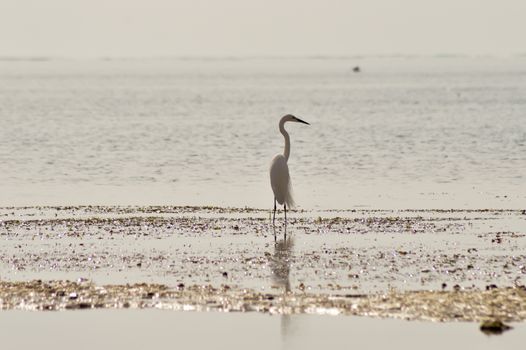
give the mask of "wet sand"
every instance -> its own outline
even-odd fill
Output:
[[[526,213],[520,210],[419,210],[303,211],[291,213],[286,230],[281,218],[276,225],[277,243],[267,210],[203,207],[164,207],[52,207],[0,208],[0,236],[3,241],[0,250],[0,307],[4,309],[49,310],[97,308],[155,308],[185,310],[251,311],[275,314],[328,314],[361,315],[435,321],[478,321],[497,318],[510,322],[526,320]]]

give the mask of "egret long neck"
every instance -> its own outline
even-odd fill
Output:
[[[283,134],[285,141],[284,154],[283,154],[287,161],[288,161],[290,153],[290,138],[288,133],[284,128],[284,122],[280,122],[279,127],[280,132]]]

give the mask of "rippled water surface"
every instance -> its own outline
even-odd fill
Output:
[[[311,127],[300,124],[287,125],[292,139],[290,165],[297,203],[302,207],[336,208],[373,207],[523,207],[526,200],[526,57],[510,58],[364,58],[328,59],[196,59],[0,61],[0,205],[47,204],[208,204],[271,207],[272,197],[268,177],[268,165],[273,155],[281,151],[284,143],[276,125],[283,114],[292,113],[310,122]],[[354,65],[362,66],[362,73],[351,73]]]

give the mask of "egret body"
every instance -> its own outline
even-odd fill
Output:
[[[309,125],[310,124],[292,115],[289,114],[282,117],[279,123],[279,129],[285,140],[284,150],[283,154],[277,154],[272,160],[270,168],[270,177],[271,185],[274,195],[274,201],[273,224],[275,223],[275,215],[277,207],[277,203],[284,206],[285,222],[286,220],[286,214],[287,206],[290,208],[294,206],[294,201],[292,195],[292,189],[288,165],[287,163],[290,155],[290,138],[288,133],[285,129],[284,126],[286,122],[297,122]]]

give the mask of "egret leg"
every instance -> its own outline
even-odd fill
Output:
[[[276,199],[274,199],[274,204],[273,219],[272,221],[274,226],[275,223],[275,216],[277,207],[276,206]]]
[[[284,238],[286,242],[287,236],[287,221],[286,212],[287,214],[286,202],[284,205],[284,215],[285,219],[284,234]]]
[[[284,232],[284,242],[288,241],[287,240],[287,224],[285,221]]]
[[[275,215],[277,207],[276,206],[276,199],[274,199],[274,207],[272,223],[273,227],[273,231],[274,235],[275,243],[277,242],[276,232],[275,225]]]

